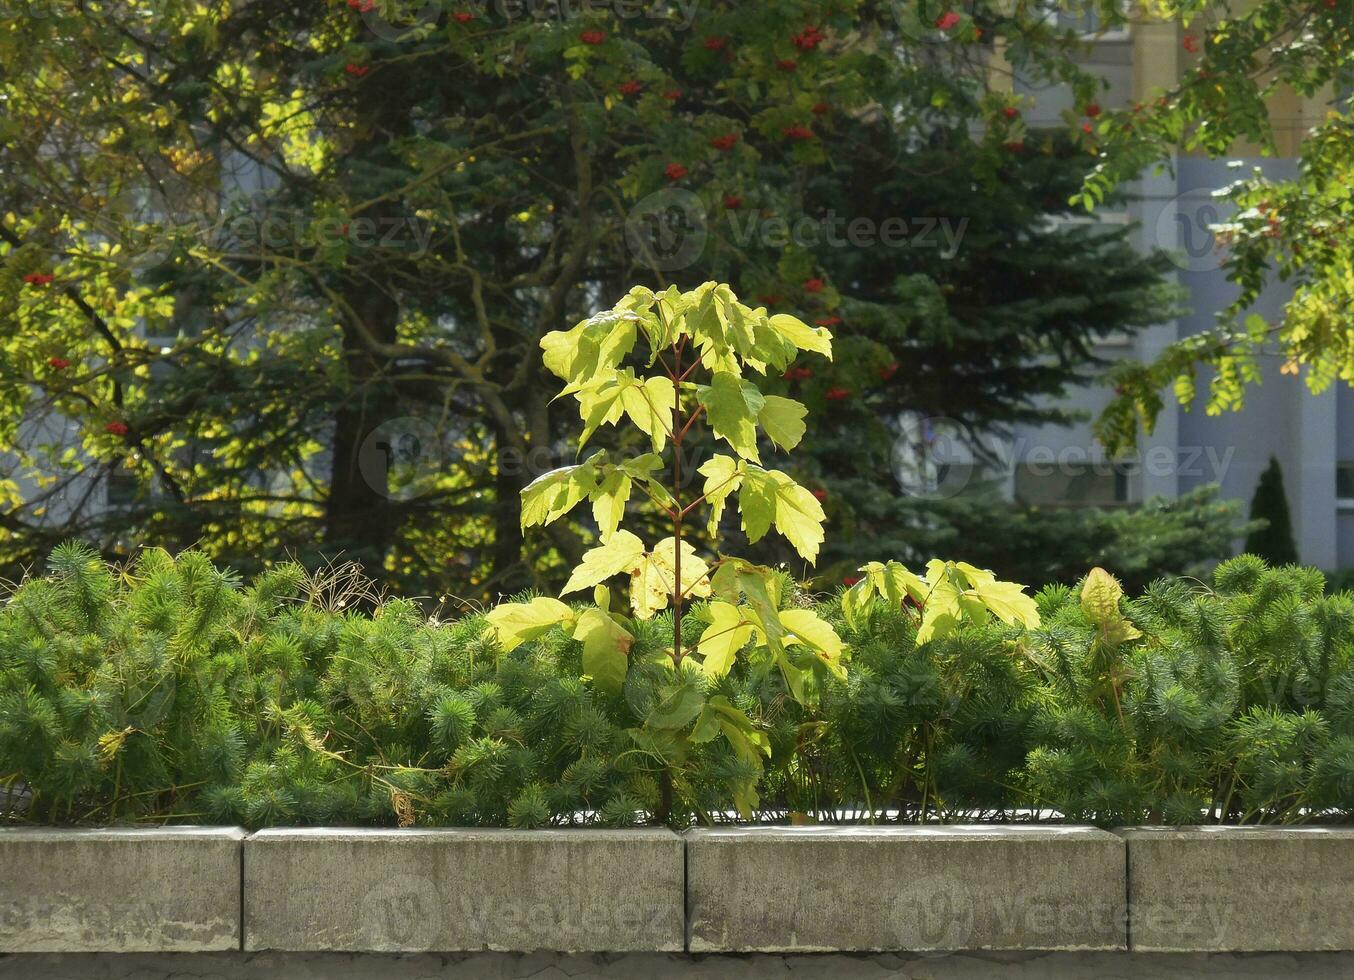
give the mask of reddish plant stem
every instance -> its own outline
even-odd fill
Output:
[[[673,603],[674,629],[674,663],[680,664],[683,656],[682,647],[682,580],[681,569],[683,520],[685,512],[681,507],[680,498],[682,479],[682,441],[689,426],[682,423],[680,389],[683,378],[682,369],[683,337],[673,345],[674,359],[673,378],[675,391],[673,414],[673,483],[674,515],[673,519],[675,546],[674,551],[674,580]]]

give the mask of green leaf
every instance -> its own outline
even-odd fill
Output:
[[[1097,566],[1089,572],[1084,582],[1080,598],[1080,604],[1084,615],[1094,626],[1102,626],[1120,617],[1119,603],[1123,593],[1121,585],[1115,577],[1104,569]]]
[[[543,634],[553,627],[573,621],[574,615],[570,607],[556,599],[545,597],[538,597],[527,603],[506,603],[493,608],[484,618],[504,652],[510,652],[523,643]]]
[[[698,473],[706,478],[703,488],[703,493],[710,508],[710,514],[707,527],[708,532],[712,537],[717,533],[727,498],[741,486],[743,467],[742,462],[722,454],[715,454],[698,469]]]
[[[715,678],[721,677],[728,673],[737,652],[743,648],[752,637],[753,625],[736,606],[726,602],[716,601],[709,603],[704,612],[708,624],[697,645],[697,650],[703,659],[702,667],[706,673]]]
[[[659,542],[650,554],[644,555],[632,572],[631,602],[637,618],[648,619],[656,612],[667,607],[676,589],[676,538],[670,537]],[[709,569],[689,541],[683,540],[681,546],[681,592],[688,597],[705,597],[710,595]]]
[[[569,393],[597,378],[610,376],[634,347],[637,336],[636,326],[644,318],[632,310],[618,308],[603,312],[581,322],[569,331],[556,331],[546,334],[540,341],[545,365],[550,371],[568,383],[564,393]]]
[[[600,425],[615,425],[625,412],[625,401],[627,394],[633,392],[643,384],[635,375],[633,369],[627,369],[597,378],[578,388],[575,394],[579,406],[580,418],[585,423],[579,441],[580,446],[584,445]]]
[[[736,566],[739,589],[746,597],[753,613],[763,642],[776,654],[784,655],[783,637],[786,632],[780,621],[778,609],[778,599],[770,583],[775,573],[771,569],[740,561]]]
[[[796,317],[788,314],[777,314],[769,318],[768,323],[773,331],[795,345],[798,349],[818,353],[832,360],[831,334],[826,328],[812,328]]]
[[[628,655],[635,638],[602,609],[593,608],[584,611],[579,617],[573,633],[574,638],[583,644],[582,666],[585,673],[590,676],[598,689],[613,695],[621,693],[628,667]]]
[[[1088,574],[1082,589],[1080,602],[1083,613],[1090,622],[1098,628],[1102,642],[1114,645],[1141,638],[1142,634],[1121,612],[1119,605],[1123,590],[1116,578],[1102,568],[1096,567]]]
[[[759,461],[756,430],[756,422],[766,400],[756,386],[729,372],[719,371],[713,374],[710,385],[698,388],[698,400],[704,406],[714,434],[728,443],[738,455],[747,460]]]
[[[927,580],[930,586],[916,640],[919,646],[931,640],[945,636],[957,629],[963,614],[961,603],[962,590],[954,581],[947,562],[934,559],[928,563]]]
[[[710,578],[711,594],[731,603],[736,603],[741,595],[738,585],[738,567],[736,563],[725,559],[721,559]]]
[[[608,471],[591,495],[594,518],[599,527],[599,534],[603,543],[610,541],[624,516],[626,505],[631,495],[632,479],[623,469],[618,468]]]
[[[748,464],[739,495],[739,506],[744,528],[750,544],[760,540],[773,524],[780,533],[787,538],[801,556],[811,563],[816,562],[819,549],[825,537],[822,527],[826,515],[817,499],[782,471],[762,469]]]
[[[599,451],[582,464],[558,468],[540,476],[521,491],[521,525],[523,529],[533,526],[549,524],[568,513],[576,505],[598,490],[598,467],[606,457],[605,451]]]
[[[688,682],[674,688],[670,687],[647,717],[645,722],[648,727],[664,730],[676,730],[684,727],[696,718],[701,712],[705,703],[704,695],[700,688],[693,683]]]
[[[799,642],[810,647],[824,664],[839,678],[845,679],[845,670],[842,664],[845,646],[831,625],[809,609],[794,608],[780,611],[780,621],[794,636],[786,638],[786,643]]]
[[[619,530],[608,543],[586,552],[581,562],[573,571],[561,595],[590,588],[617,574],[634,572],[642,564],[645,548],[642,540],[629,531]]]
[[[640,430],[650,436],[655,453],[661,453],[666,445],[676,403],[675,387],[672,381],[663,375],[646,378],[641,384],[626,387],[621,398],[625,412]]]
[[[774,395],[768,395],[758,416],[759,423],[773,443],[783,450],[790,451],[798,445],[806,431],[804,419],[807,414],[807,408],[801,403],[792,399]]]
[[[992,614],[1009,625],[1019,623],[1028,628],[1034,629],[1041,625],[1036,603],[1033,598],[1024,594],[1024,587],[1016,583],[1001,581],[993,581],[975,585],[971,591]]]
[[[787,630],[781,620],[778,607],[779,599],[775,585],[775,574],[771,569],[740,562],[738,574],[739,587],[745,596],[758,632],[758,639],[769,648],[793,698],[802,704],[805,699],[805,673],[791,661],[785,649]]]

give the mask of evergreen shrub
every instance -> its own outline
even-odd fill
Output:
[[[546,826],[650,823],[663,805],[673,826],[738,819],[731,788],[756,779],[760,821],[1063,819],[1098,823],[1345,820],[1354,810],[1354,596],[1325,594],[1322,574],[1244,556],[1220,565],[1210,582],[1164,578],[1130,601],[1099,569],[1076,587],[1050,586],[1037,596],[1041,625],[1031,629],[983,617],[917,645],[918,615],[912,604],[880,603],[867,615],[842,616],[842,596],[810,596],[783,582],[787,604],[817,611],[847,643],[845,678],[828,677],[812,702],[794,699],[780,670],[741,656],[722,677],[691,670],[689,680],[744,712],[770,749],[758,773],[726,738],[694,743],[680,761],[667,758],[644,730],[670,677],[671,611],[637,622],[631,665],[618,692],[604,692],[584,678],[582,643],[557,626],[504,654],[480,614],[439,622],[410,601],[372,596],[354,575],[309,575],[298,566],[277,567],[248,585],[199,554],[148,550],[126,567],[109,567],[89,551],[73,544],[57,550],[46,574],[21,583],[0,609],[0,801],[10,820],[69,823],[175,822],[184,823]],[[706,602],[688,607],[682,629],[698,643]],[[660,800],[659,774],[672,773],[671,801]]]

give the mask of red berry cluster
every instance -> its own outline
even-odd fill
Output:
[[[802,51],[812,51],[826,39],[817,26],[809,25],[800,32],[792,37],[792,41],[796,48]]]

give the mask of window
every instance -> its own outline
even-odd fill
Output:
[[[1099,4],[1092,0],[1082,0],[1078,3],[1049,3],[1044,17],[1060,28],[1074,30],[1084,38],[1100,41],[1120,41],[1129,39],[1130,33],[1127,25],[1106,26],[1106,19],[1100,9],[1105,4]],[[1117,5],[1123,13],[1128,14],[1128,3],[1121,3]]]
[[[1022,462],[1015,466],[1015,502],[1025,506],[1052,507],[1120,506],[1129,503],[1132,465],[1123,463]]]
[[[134,467],[123,464],[109,471],[105,479],[105,505],[112,509],[128,507],[137,502],[144,494],[144,488]]]
[[[1336,464],[1336,495],[1337,501],[1342,507],[1354,509],[1354,461],[1341,461]]]

